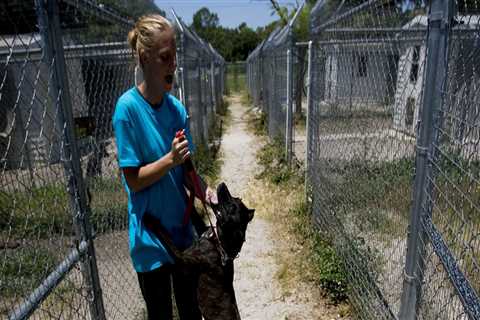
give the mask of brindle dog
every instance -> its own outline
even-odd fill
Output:
[[[223,183],[218,186],[217,191],[218,204],[211,206],[217,219],[216,226],[217,237],[212,227],[208,228],[192,246],[183,251],[177,249],[157,219],[147,213],[144,217],[144,225],[160,239],[175,261],[178,267],[184,272],[198,275],[198,285],[197,294],[200,309],[205,320],[240,320],[233,286],[234,270],[234,260],[239,253],[244,242],[247,225],[253,219],[254,209],[248,209],[239,198],[232,197],[226,185]]]

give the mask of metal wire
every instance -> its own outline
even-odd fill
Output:
[[[20,319],[136,319],[144,316],[144,305],[129,255],[127,200],[120,178],[111,121],[116,101],[120,95],[134,84],[134,63],[125,39],[133,24],[130,19],[95,1],[85,0],[38,1],[34,5],[16,1],[1,4],[0,16],[0,318]],[[184,27],[185,33],[176,33],[185,40],[178,53],[196,54],[196,60],[179,58],[179,73],[174,93],[184,101],[188,109],[196,143],[207,143],[209,126],[215,119],[215,108],[223,103],[223,60],[212,47]]]
[[[480,248],[479,157],[480,126],[479,121],[480,20],[476,4],[462,1],[430,1],[428,14],[424,4],[417,2],[365,1],[318,1],[311,14],[311,60],[306,80],[308,89],[307,150],[296,150],[296,156],[307,161],[307,180],[313,203],[313,214],[322,234],[333,243],[341,257],[350,283],[349,294],[358,319],[479,319]],[[247,62],[249,92],[254,102],[267,112],[271,137],[278,135],[284,140],[287,122],[283,114],[285,100],[283,90],[296,74],[284,75],[282,70],[287,70],[286,53],[293,48],[276,40],[282,31],[276,30],[251,53]],[[293,123],[296,142],[302,131],[298,121]],[[303,92],[295,89],[293,98],[302,101]],[[295,47],[297,58],[302,56]]]

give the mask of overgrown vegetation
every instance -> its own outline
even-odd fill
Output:
[[[288,167],[283,146],[282,140],[276,139],[272,142],[267,144],[262,148],[257,156],[260,164],[263,168],[262,172],[256,176],[256,178],[265,179],[277,185],[291,182],[297,184],[299,184],[303,182],[300,174],[295,170]]]
[[[289,168],[286,162],[282,140],[278,139],[266,144],[257,154],[258,161],[262,168],[257,177],[268,191],[264,191],[279,201],[273,208],[269,208],[272,212],[272,217],[285,233],[284,237],[288,238],[293,256],[289,258],[282,255],[281,259],[281,266],[278,276],[287,293],[289,285],[299,280],[305,281],[321,288],[322,294],[328,297],[332,303],[342,305],[340,313],[348,313],[348,308],[345,304],[347,297],[347,277],[343,263],[330,240],[321,233],[312,221],[312,208],[305,198],[304,179],[303,171],[297,166],[293,165]],[[256,134],[265,133],[266,120],[264,116],[258,115],[250,117],[249,126]]]
[[[231,95],[234,93],[238,93],[243,94],[246,90],[246,64],[242,63],[232,63],[226,65],[226,82],[225,86],[227,95]]]
[[[70,236],[74,234],[73,227],[73,218],[70,206],[70,196],[64,184],[48,184],[28,191],[0,192],[0,234],[7,232],[19,239],[27,238],[44,239],[54,236]],[[91,204],[91,213],[90,220],[97,232],[119,229],[125,227],[127,205],[121,182],[116,178],[96,178],[90,182]]]
[[[59,248],[52,245],[52,241],[75,236],[74,220],[70,204],[70,196],[64,184],[48,184],[28,191],[0,192],[0,253],[9,257],[4,265],[0,266],[0,296],[7,298],[23,296],[37,287],[40,283],[60,262],[59,257]],[[127,226],[127,203],[121,182],[116,178],[95,178],[89,180],[91,199],[91,214],[89,220],[96,235],[117,230],[124,230]]]
[[[9,258],[4,260],[4,265],[0,266],[1,275],[0,288],[0,295],[3,297],[21,297],[25,295],[31,290],[38,286],[43,279],[55,268],[58,262],[53,255],[53,249],[48,250],[40,248],[28,247],[16,250],[9,253]]]
[[[364,161],[353,161],[343,165],[339,163],[329,168],[329,174],[323,177],[324,184],[322,188],[323,198],[322,204],[327,210],[338,213],[340,219],[352,219],[353,224],[362,232],[381,232],[390,238],[404,234],[406,229],[410,209],[414,169],[414,160],[406,158],[390,162],[369,163]]]
[[[197,172],[212,188],[218,181],[222,163],[218,156],[222,136],[224,128],[228,123],[230,119],[230,114],[228,110],[228,101],[224,98],[221,106],[218,107],[215,120],[211,125],[209,131],[209,136],[208,145],[202,144],[197,145],[195,152],[192,158]]]

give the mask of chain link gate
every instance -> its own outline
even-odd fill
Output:
[[[111,122],[116,99],[134,84],[134,59],[125,39],[134,22],[104,5],[91,0],[31,1],[11,1],[0,4],[0,216],[0,318],[13,319],[144,319],[144,304],[129,254],[127,199],[120,179]],[[179,69],[191,72],[191,81],[184,81],[180,76],[174,90],[193,114],[201,106],[211,123],[215,118],[215,107],[222,104],[223,88],[223,60],[210,45],[203,42],[204,51],[198,57],[201,63],[187,68],[179,58]],[[202,137],[208,137],[208,132],[196,131],[195,143],[203,143]],[[202,104],[187,104],[193,94],[202,97]],[[196,93],[192,89],[192,83],[203,83]]]
[[[397,2],[378,0],[344,2],[328,0],[317,2],[311,13],[311,38],[308,67],[306,179],[313,201],[313,214],[320,231],[335,247],[342,258],[351,288],[349,294],[356,316],[361,319],[480,319],[479,282],[480,260],[479,145],[478,91],[480,62],[480,7],[473,1],[435,0],[428,4],[414,1]],[[278,109],[278,102],[269,100],[268,93],[272,86],[264,71],[270,64],[279,69],[288,69],[288,63],[262,54],[267,43],[276,36],[274,31],[267,40],[257,47],[248,60],[248,86],[254,103],[262,104],[265,112],[270,112],[272,102]],[[279,55],[288,53],[284,47]]]

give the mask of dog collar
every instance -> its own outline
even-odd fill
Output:
[[[214,244],[218,251],[220,255],[222,266],[225,266],[228,262],[230,260],[234,261],[234,258],[229,257],[229,256],[225,250],[216,231],[216,227],[213,226],[212,225],[208,235],[209,240],[211,240]]]

